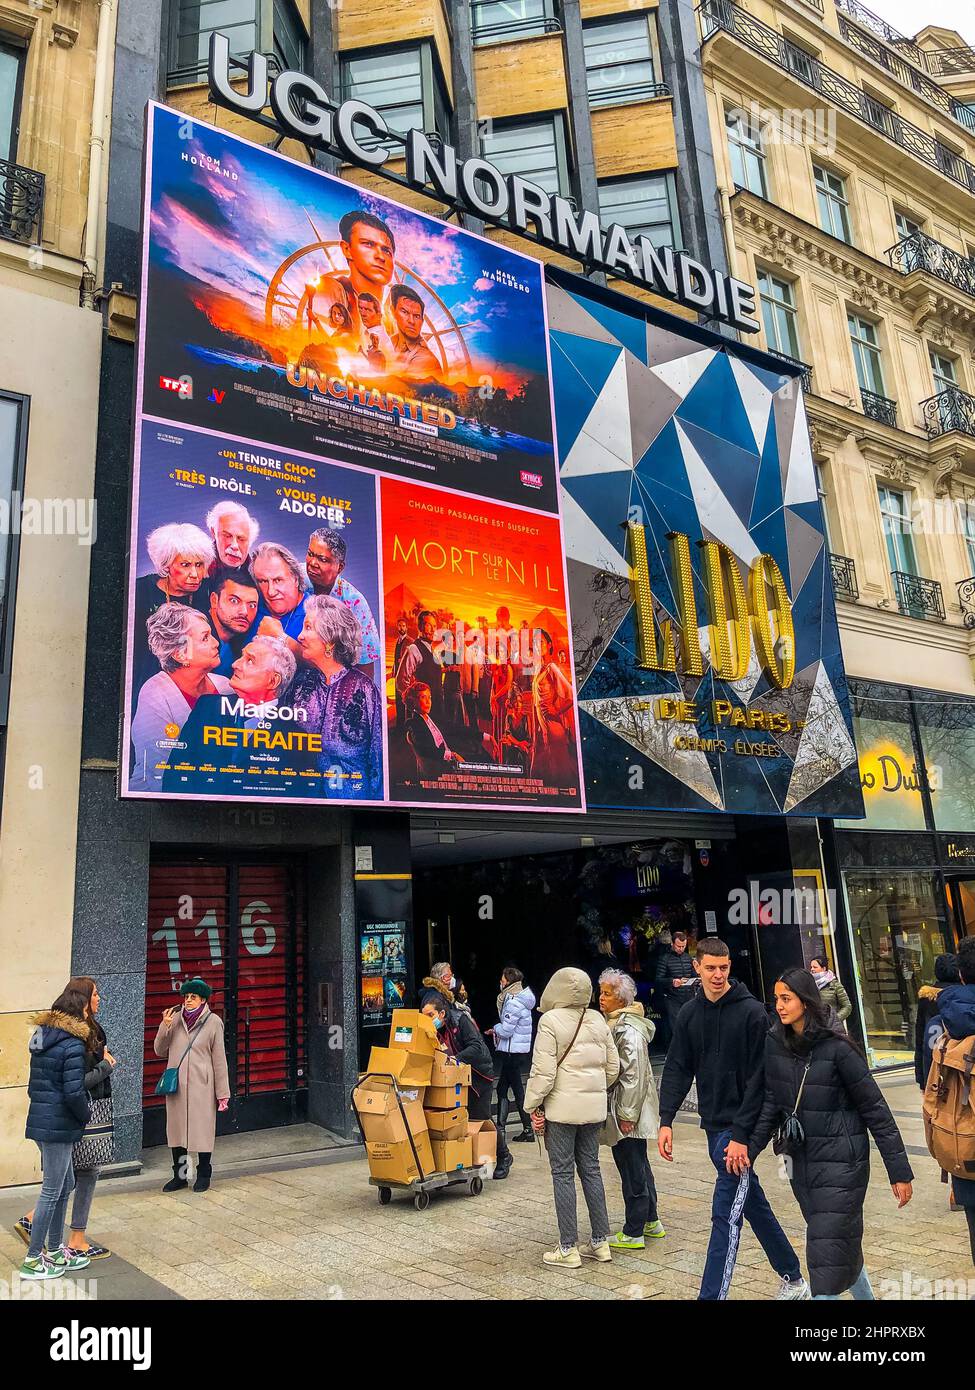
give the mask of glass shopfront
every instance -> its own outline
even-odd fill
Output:
[[[836,843],[866,1049],[873,1068],[911,1063],[914,1055],[914,1028],[919,988],[933,981],[935,957],[955,950],[960,937],[975,933],[975,700],[887,684],[850,681],[852,705],[866,815],[862,821],[836,821]]]

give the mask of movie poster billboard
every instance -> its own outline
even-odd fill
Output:
[[[383,662],[375,474],[333,461],[285,453],[262,443],[145,420],[140,429],[130,571],[130,634],[121,785],[126,795],[178,798],[382,803],[385,793]]]
[[[153,103],[148,110],[149,137],[142,412],[381,470],[557,514],[558,502],[542,268],[526,255]]]
[[[381,479],[383,600],[386,642],[389,791],[393,802],[542,807],[567,811],[582,809],[579,741],[561,536],[557,518],[392,479]]]

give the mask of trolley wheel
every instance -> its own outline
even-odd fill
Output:
[[[378,1197],[381,1205],[386,1205],[390,1203],[392,1198],[392,1190],[388,1187],[380,1187],[378,1190]]]
[[[415,1208],[418,1212],[426,1210],[430,1204],[430,1193],[422,1191],[415,1194],[414,1203]]]
[[[483,1180],[478,1176],[472,1179],[470,1186],[470,1195],[475,1197],[481,1194],[483,1187]]]

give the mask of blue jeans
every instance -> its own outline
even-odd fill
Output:
[[[49,1250],[53,1252],[61,1246],[68,1201],[74,1186],[71,1143],[39,1143],[43,1170],[42,1189],[34,1211],[27,1258],[34,1259],[41,1255],[46,1242]]]
[[[848,1291],[854,1299],[860,1301],[875,1301],[875,1296],[869,1278],[864,1266]],[[838,1300],[842,1294],[820,1294],[812,1296],[814,1300]]]
[[[741,1177],[726,1170],[724,1150],[731,1141],[731,1130],[707,1133],[709,1155],[718,1173],[712,1203],[712,1229],[699,1296],[700,1300],[719,1301],[727,1298],[736,1261],[743,1220],[747,1220],[775,1271],[792,1282],[802,1277],[799,1261],[773,1212],[753,1170],[748,1168]]]

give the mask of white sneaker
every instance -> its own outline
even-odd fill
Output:
[[[811,1290],[805,1279],[801,1277],[794,1282],[782,1277],[779,1290],[775,1297],[777,1301],[802,1301],[811,1299]]]
[[[611,1262],[612,1258],[608,1237],[598,1242],[590,1241],[581,1247],[579,1252],[582,1257],[594,1259],[600,1262]]]
[[[543,1253],[543,1262],[548,1265],[566,1268],[580,1268],[582,1263],[578,1247],[574,1246],[565,1251],[560,1245],[555,1250]]]

